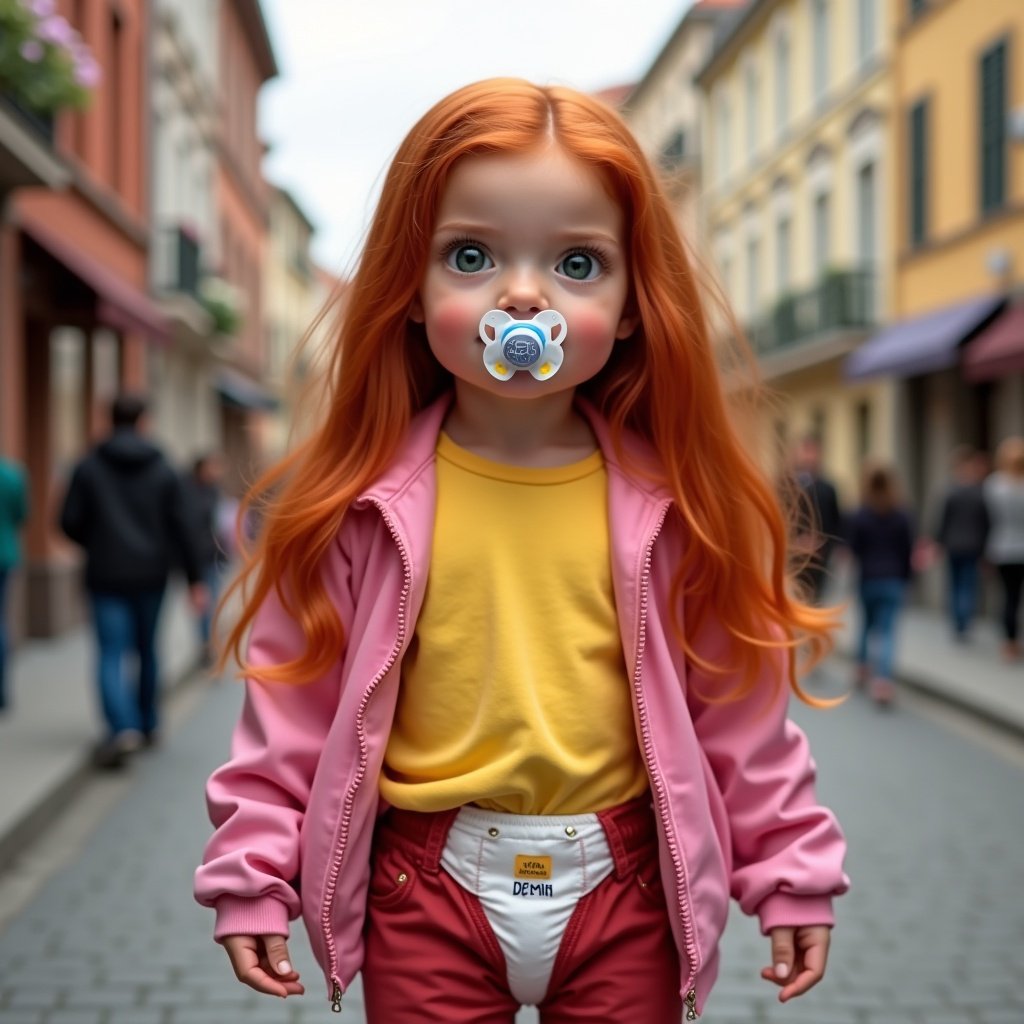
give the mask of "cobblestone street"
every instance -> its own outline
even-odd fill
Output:
[[[818,990],[783,1008],[775,1002],[774,989],[757,976],[768,960],[768,942],[736,911],[726,937],[722,976],[701,1018],[714,1024],[790,1021],[820,1024],[1022,1024],[1024,1001],[1018,980],[1024,976],[1024,769],[1019,756],[998,754],[976,738],[942,724],[910,702],[890,713],[879,713],[858,694],[835,712],[795,711],[810,733],[818,761],[821,797],[836,808],[851,843],[848,870],[855,888],[840,902],[829,975]],[[283,1002],[253,994],[233,980],[226,957],[209,939],[213,916],[191,901],[191,875],[208,832],[202,797],[204,778],[223,755],[239,696],[238,687],[225,683],[192,695],[190,708],[161,750],[139,759],[127,780],[99,780],[97,787],[113,787],[109,813],[75,849],[60,850],[68,862],[0,931],[0,1023],[11,1024],[297,1024],[338,1019],[354,1024],[363,1019],[358,988],[347,994],[341,1019],[331,1016],[323,982],[299,931],[292,939],[292,953],[308,990],[304,997]],[[59,837],[51,833],[24,854],[44,861]],[[519,1021],[536,1021],[533,1011],[523,1010]]]

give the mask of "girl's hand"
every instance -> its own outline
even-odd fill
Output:
[[[304,994],[304,987],[299,981],[299,974],[292,968],[285,938],[278,935],[234,935],[225,937],[222,942],[238,980],[260,992],[285,998],[289,995]]]
[[[831,929],[827,926],[804,926],[799,928],[787,927],[777,927],[770,931],[773,967],[763,968],[761,977],[783,987],[778,999],[783,1003],[806,992],[821,980],[825,971],[830,941]]]

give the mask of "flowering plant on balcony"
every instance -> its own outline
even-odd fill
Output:
[[[100,67],[77,32],[57,11],[56,0],[0,0],[0,93],[6,93],[23,106],[37,113],[47,115],[66,108],[84,108],[100,79]]]
[[[240,291],[222,278],[215,276],[206,276],[201,282],[199,292],[200,302],[212,318],[215,333],[223,335],[237,335],[242,324],[242,297]]]

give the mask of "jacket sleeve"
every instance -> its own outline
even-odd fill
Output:
[[[732,841],[731,893],[746,914],[757,914],[764,933],[777,926],[832,925],[832,898],[848,890],[849,881],[842,868],[846,844],[834,814],[817,802],[814,788],[816,769],[805,734],[788,718],[789,687],[784,672],[786,654],[773,652],[768,656],[754,692],[739,701],[712,704],[699,695],[720,693],[732,682],[728,676],[710,675],[692,666],[688,669],[688,699],[696,731],[725,803]],[[697,651],[712,663],[724,664],[728,648],[724,631],[716,627],[705,630]]]
[[[300,832],[320,754],[340,700],[341,657],[319,678],[304,684],[263,683],[248,679],[242,712],[233,734],[230,760],[211,775],[206,791],[209,816],[215,828],[195,877],[194,893],[199,903],[216,909],[215,939],[234,934],[289,934],[288,922],[301,913],[297,884],[300,866]],[[297,657],[306,646],[301,629],[273,592],[258,611],[250,636],[247,658],[255,665],[278,664]],[[349,564],[336,541],[325,561],[324,576],[329,595],[347,633],[353,618]]]
[[[91,513],[87,482],[85,478],[85,463],[80,463],[73,471],[62,506],[60,517],[60,527],[68,538],[81,545],[85,545],[88,541]]]

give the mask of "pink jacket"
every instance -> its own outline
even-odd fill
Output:
[[[430,560],[436,490],[433,452],[448,400],[441,400],[416,417],[403,450],[388,471],[359,498],[346,518],[324,562],[325,581],[348,636],[345,651],[323,677],[305,685],[247,683],[245,705],[233,737],[231,759],[211,776],[206,793],[215,830],[194,881],[198,902],[216,908],[216,939],[233,934],[289,934],[288,922],[302,914],[335,1007],[361,966],[371,838],[381,805],[377,782],[398,693],[400,664],[422,604]],[[718,948],[730,895],[767,930],[777,925],[832,924],[831,899],[849,887],[842,868],[845,844],[834,816],[814,801],[814,766],[804,734],[787,719],[788,688],[781,679],[782,657],[766,668],[757,694],[742,702],[710,705],[693,695],[693,689],[713,685],[685,660],[672,637],[669,587],[683,537],[666,494],[628,474],[612,449],[604,421],[585,408],[607,460],[614,588],[623,646],[632,677],[635,727],[648,770],[659,823],[662,873],[680,958],[681,991],[691,1011],[702,1006],[717,974]],[[274,598],[259,611],[251,633],[249,657],[261,665],[289,660],[303,648],[301,631]],[[724,633],[710,628],[696,641],[702,654],[713,662],[726,651]],[[639,440],[626,456],[643,459]]]

